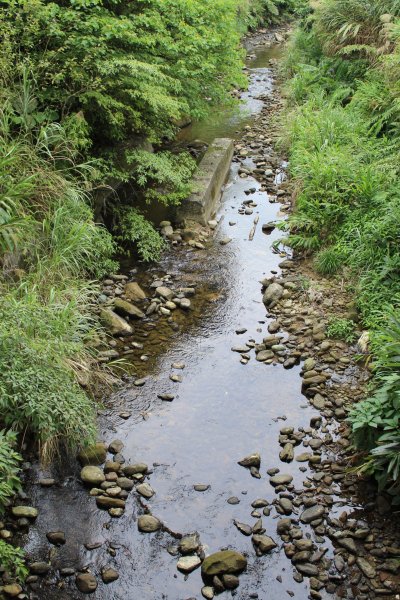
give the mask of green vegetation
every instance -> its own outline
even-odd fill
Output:
[[[92,393],[97,382],[111,379],[95,358],[104,335],[93,310],[99,294],[95,281],[119,268],[114,258],[118,251],[133,252],[145,262],[157,259],[166,244],[140,211],[139,202],[177,204],[188,195],[195,164],[187,152],[174,153],[166,150],[166,143],[174,138],[181,120],[202,118],[215,106],[234,105],[232,89],[247,85],[242,69],[244,52],[239,41],[249,26],[274,20],[295,4],[290,0],[123,0],[4,0],[0,14],[0,240],[0,416],[0,512],[19,489],[17,444],[26,436],[36,444],[43,460],[49,460],[65,445],[72,448],[94,439],[96,408]],[[21,552],[0,541],[0,565],[20,579],[25,575]],[[117,181],[130,181],[132,193],[129,198],[113,194],[110,186]]]
[[[314,254],[316,270],[327,276],[341,276],[354,292],[362,323],[370,332],[376,388],[371,397],[356,406],[350,416],[355,444],[363,454],[364,460],[361,471],[375,476],[381,485],[399,496],[400,436],[399,411],[400,379],[399,375],[400,255],[400,135],[399,125],[400,3],[396,0],[323,0],[304,18],[291,43],[284,67],[289,78],[288,91],[289,114],[284,142],[289,150],[292,174],[298,189],[295,213],[289,220],[285,243],[297,252]],[[341,319],[329,324],[328,335],[349,339],[355,329],[351,323]],[[392,315],[393,327],[387,328],[388,315]]]
[[[349,343],[353,342],[355,340],[354,323],[352,320],[343,318],[333,318],[328,322],[327,333],[328,337],[333,338],[340,339],[344,340]]]

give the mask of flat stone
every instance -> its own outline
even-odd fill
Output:
[[[12,513],[14,517],[19,518],[36,519],[38,515],[38,511],[36,508],[27,506],[16,506],[12,507]]]
[[[148,499],[149,499],[156,493],[148,483],[142,483],[136,487],[136,491],[142,496]]]
[[[14,583],[6,585],[3,588],[4,593],[8,596],[11,597],[15,597],[19,595],[23,591],[22,587],[18,584],[17,583]]]
[[[292,476],[288,474],[277,474],[270,478],[270,484],[274,487],[276,487],[281,485],[285,486],[290,484],[293,480],[293,476]]]
[[[39,479],[39,485],[46,488],[54,486],[55,482],[55,479],[51,478],[43,478]]]
[[[296,563],[296,568],[303,576],[310,577],[317,577],[319,573],[318,568],[317,566],[310,563]]]
[[[137,282],[130,282],[125,285],[124,293],[127,299],[136,302],[140,302],[146,299],[146,294],[142,289]]]
[[[376,575],[376,570],[374,566],[368,561],[364,558],[363,557],[359,557],[356,559],[356,563],[359,568],[366,577],[371,579],[375,577]]]
[[[186,573],[190,573],[196,569],[200,566],[201,562],[200,558],[196,555],[192,556],[184,556],[180,558],[177,564],[177,569],[182,572]]]
[[[161,528],[162,525],[159,519],[151,515],[141,515],[138,519],[138,530],[145,533],[149,533],[157,531]]]
[[[148,465],[144,463],[133,463],[135,464],[130,464],[125,466],[123,469],[124,474],[128,476],[131,476],[139,473],[142,474],[146,474],[148,471]]]
[[[132,327],[128,324],[126,320],[110,309],[104,309],[104,308],[100,310],[100,319],[107,330],[111,335],[118,336],[124,336],[131,335],[133,331]]]
[[[239,498],[238,498],[235,496],[231,497],[227,500],[227,502],[228,504],[235,505],[239,504],[240,502]]]
[[[255,534],[252,538],[253,543],[262,554],[266,554],[278,546],[271,537],[264,535]]]
[[[144,313],[132,303],[117,297],[114,301],[114,311],[118,314],[122,316],[128,316],[137,319],[141,319],[145,317]]]
[[[56,531],[52,532],[49,532],[45,535],[50,543],[56,545],[62,545],[66,543],[65,533],[62,531]]]
[[[124,490],[128,491],[132,490],[134,486],[134,482],[130,479],[126,477],[118,477],[116,481],[117,486],[123,489]]]
[[[125,502],[123,499],[110,497],[111,496],[97,496],[96,499],[96,503],[99,508],[119,508],[124,509],[125,507]]]
[[[171,402],[175,399],[175,396],[171,394],[158,394],[158,398],[159,398],[164,401]]]
[[[95,592],[97,588],[97,581],[93,574],[87,573],[79,573],[76,577],[75,582],[77,587],[80,592],[86,594],[90,594]]]
[[[196,484],[193,486],[195,491],[202,492],[203,492],[207,491],[210,487],[210,485],[208,484]]]
[[[173,299],[175,295],[175,292],[169,288],[165,286],[159,286],[161,287],[157,287],[155,291],[158,296],[160,296],[166,300],[169,301]]]
[[[242,523],[236,520],[234,520],[234,524],[237,528],[243,535],[250,536],[252,533],[252,527],[244,523]]]
[[[200,542],[198,533],[193,533],[193,534],[185,536],[182,538],[179,544],[179,550],[183,555],[195,553],[199,549]]]
[[[51,565],[43,561],[37,561],[29,564],[29,569],[32,574],[39,575],[46,575],[50,570]]]
[[[202,565],[202,574],[207,577],[211,577],[215,575],[226,574],[234,574],[242,572],[247,566],[247,560],[245,556],[233,550],[225,550],[209,555],[211,556],[206,557]]]

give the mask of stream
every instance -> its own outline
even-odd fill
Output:
[[[310,592],[309,580],[293,581],[293,567],[284,552],[276,528],[278,513],[262,516],[265,532],[277,542],[278,548],[265,556],[256,556],[250,539],[233,526],[234,519],[254,526],[251,503],[261,497],[272,503],[277,496],[265,471],[276,467],[291,475],[296,489],[313,473],[307,463],[280,463],[278,440],[282,426],[307,427],[318,412],[301,393],[300,363],[289,369],[257,361],[253,354],[248,362],[230,348],[238,345],[259,343],[272,319],[262,301],[260,280],[279,270],[282,256],[273,251],[271,244],[282,235],[277,229],[267,236],[260,225],[284,218],[280,205],[253,177],[240,177],[239,166],[255,167],[250,157],[242,162],[234,160],[216,217],[218,224],[212,243],[204,250],[177,248],[151,269],[140,268],[135,278],[145,290],[156,275],[170,274],[173,284],[197,287],[189,316],[176,317],[177,331],[171,330],[165,319],[135,326],[135,338],[145,349],[129,356],[134,374],[106,400],[100,416],[99,440],[122,440],[125,463],[142,462],[152,466],[149,481],[156,494],[147,501],[134,492],[129,495],[123,517],[112,519],[108,512],[97,509],[95,501],[80,482],[78,465],[72,460],[51,471],[58,484],[48,489],[35,484],[38,478],[49,473],[34,467],[27,493],[33,506],[39,507],[39,517],[24,538],[24,548],[37,561],[50,556],[45,532],[64,530],[67,544],[51,550],[52,572],[45,582],[39,585],[31,597],[46,600],[82,599],[86,596],[77,591],[73,577],[60,579],[57,568],[88,568],[95,574],[106,564],[118,570],[119,580],[107,585],[98,577],[98,590],[91,596],[97,600],[175,600],[200,599],[203,584],[199,568],[187,576],[177,570],[176,539],[166,530],[144,535],[137,530],[137,519],[146,506],[172,532],[183,534],[197,531],[206,554],[230,547],[248,556],[248,565],[235,592],[225,591],[217,597],[226,600],[235,594],[238,599],[279,600],[284,597],[306,600]],[[269,61],[279,56],[280,48],[262,45],[254,50],[255,56],[248,61],[250,85],[240,113],[215,114],[210,119],[182,130],[180,140],[211,140],[215,137],[237,137],[250,126],[265,105],[258,96],[272,93],[275,84]],[[260,480],[237,462],[254,451],[261,454]],[[252,215],[238,213],[249,189],[254,187]],[[285,184],[285,162],[275,176],[275,184]],[[161,392],[175,395],[173,402],[164,402],[157,397]],[[259,220],[253,240],[248,239],[257,215]],[[145,385],[138,387],[133,384],[136,377],[145,377]],[[332,556],[332,545],[328,539],[322,544]],[[170,374],[181,375],[182,382],[171,381]],[[320,598],[339,597],[320,590]],[[195,491],[195,484],[210,486],[204,491]],[[184,363],[184,369],[172,369],[172,363]],[[237,496],[238,504],[228,504],[227,499]],[[331,513],[343,511],[343,501]],[[120,417],[122,410],[132,415],[127,419]],[[353,499],[351,510],[359,508]],[[148,360],[140,360],[144,352]]]

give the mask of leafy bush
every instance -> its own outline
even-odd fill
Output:
[[[0,540],[0,566],[4,568],[9,573],[19,581],[24,581],[29,572],[24,562],[24,553],[20,548],[12,546],[11,544],[4,542],[4,540]]]
[[[15,450],[16,434],[10,431],[0,430],[0,515],[3,514],[4,510],[9,500],[14,494],[20,490],[21,484],[18,476],[20,463],[23,459]],[[0,551],[0,564],[1,562],[1,549]]]
[[[335,317],[330,320],[328,324],[327,331],[328,337],[333,338],[342,339],[348,342],[354,341],[355,337],[354,326],[354,322],[348,319]]]
[[[167,245],[159,233],[157,232],[149,221],[133,207],[121,207],[117,213],[117,223],[116,227],[118,232],[117,239],[122,243],[124,247],[128,246],[128,251],[130,251],[130,245],[133,244],[140,258],[146,262],[158,260],[162,251]]]

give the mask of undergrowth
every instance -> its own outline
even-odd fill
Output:
[[[364,456],[360,472],[375,476],[381,489],[385,488],[399,498],[400,440],[399,407],[400,383],[399,364],[400,266],[400,176],[399,166],[400,138],[400,89],[398,85],[400,57],[400,3],[395,0],[323,0],[303,22],[293,36],[283,67],[288,79],[287,93],[288,113],[283,142],[289,150],[291,174],[298,190],[295,211],[288,221],[285,243],[298,253],[313,254],[316,270],[325,276],[342,278],[354,293],[362,324],[369,332],[373,369],[375,376],[375,390],[369,398],[355,406],[350,416],[355,445]],[[353,341],[354,327],[351,322],[336,320],[328,325],[328,335]],[[393,326],[386,327],[390,318]]]

